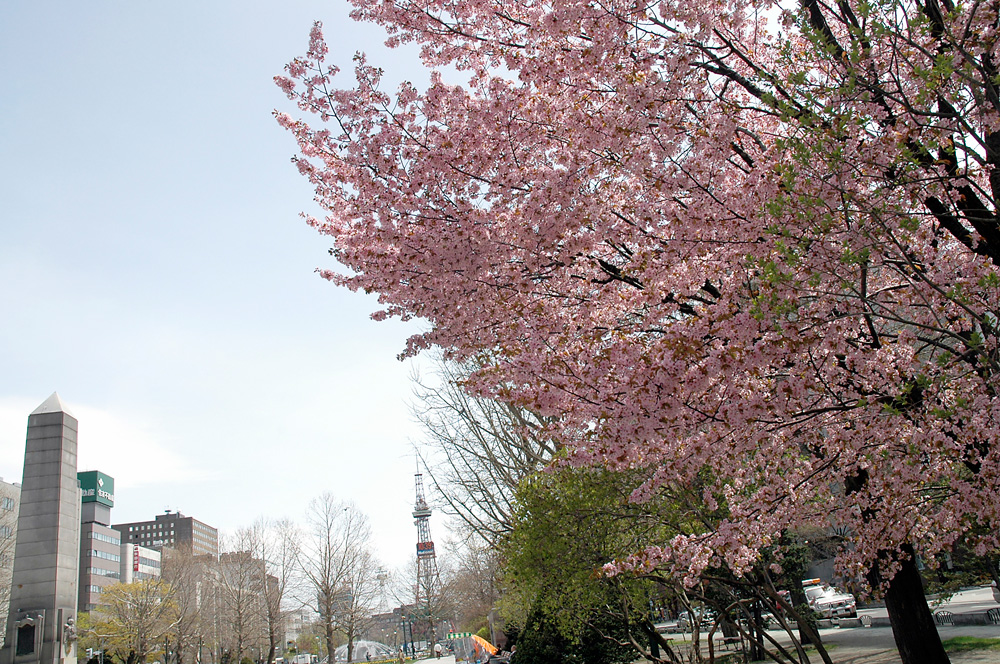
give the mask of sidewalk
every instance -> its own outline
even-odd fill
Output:
[[[902,664],[890,628],[886,627],[854,627],[850,628],[825,628],[820,630],[820,636],[834,664]],[[1000,625],[979,626],[960,625],[956,626],[938,626],[942,641],[959,636],[973,636],[981,638],[1000,638]],[[980,650],[982,651],[958,652],[949,654],[952,664],[997,664],[1000,660],[1000,651]],[[787,634],[774,630],[768,633],[783,645],[791,645]],[[675,638],[672,645],[679,650],[689,647],[687,642],[672,634]],[[822,659],[811,649],[808,653],[811,664],[822,664]],[[716,657],[733,652],[716,648]],[[707,646],[702,638],[702,652],[707,657]]]
[[[825,645],[831,648],[829,652],[832,661],[836,664],[902,664],[893,638],[891,628],[872,628],[821,629],[821,637]],[[942,641],[959,636],[973,636],[981,638],[1000,638],[1000,627],[993,625],[988,626],[939,626],[938,631]],[[997,664],[1000,660],[1000,651],[992,650],[973,651],[948,653],[952,664]],[[813,663],[822,661],[817,657],[809,657]]]

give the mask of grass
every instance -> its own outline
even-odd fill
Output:
[[[1000,651],[1000,638],[984,638],[968,636],[959,636],[942,641],[946,652],[959,652],[985,650],[996,650]]]

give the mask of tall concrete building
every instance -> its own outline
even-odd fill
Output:
[[[6,635],[6,629],[13,569],[14,552],[16,539],[18,508],[20,500],[20,483],[6,483],[0,477],[0,647],[4,643]]]
[[[108,588],[120,582],[126,583],[160,577],[161,553],[152,549],[122,541],[121,533],[111,526],[111,511],[114,506],[114,478],[100,471],[92,470],[77,473],[81,490],[81,529],[80,550],[79,611],[91,611],[103,604],[102,595]]]
[[[121,577],[121,540],[119,532],[111,527],[111,509],[114,504],[114,479],[99,471],[86,471],[77,473],[81,490],[80,556],[79,597],[79,611],[91,611],[101,604],[100,596],[106,588],[119,582]]]
[[[153,521],[148,521],[117,524],[113,526],[120,534],[123,542],[155,549],[166,547],[187,550],[196,555],[209,555],[218,560],[219,555],[218,530],[191,517],[186,517],[181,513],[168,510],[162,515],[157,515]]]
[[[64,407],[57,394],[53,394],[29,415],[22,480],[6,643],[0,651],[0,664],[76,664],[76,619],[79,557],[81,496],[77,476],[77,421]]]

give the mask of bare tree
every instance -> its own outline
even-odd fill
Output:
[[[282,604],[292,581],[298,552],[297,531],[293,523],[287,519],[276,521],[260,519],[253,525],[253,530],[256,534],[256,543],[255,556],[264,563],[260,570],[263,574],[261,581],[264,594],[264,620],[267,632],[268,646],[267,662],[273,661],[282,639],[283,619]]]
[[[347,641],[348,661],[352,660],[354,643],[362,634],[366,633],[371,623],[371,619],[380,598],[380,563],[368,547],[357,552],[354,565],[348,569],[342,584],[342,589],[334,616],[336,626],[344,635]]]
[[[310,502],[307,512],[307,526],[297,556],[298,566],[306,582],[303,603],[319,614],[328,653],[335,650],[335,633],[343,630],[348,639],[348,660],[353,654],[353,639],[358,633],[350,617],[365,607],[370,586],[376,586],[377,564],[371,564],[370,544],[371,530],[368,518],[353,505],[337,500],[331,493],[325,493]]]
[[[437,635],[437,627],[442,623],[450,623],[454,622],[456,608],[452,596],[446,592],[442,592],[442,588],[437,581],[418,575],[417,560],[414,555],[393,579],[392,593],[402,612],[401,616],[409,628],[409,633],[404,632],[402,641],[433,641]],[[439,574],[443,579],[450,576],[447,559],[438,558]]]
[[[211,637],[214,633],[215,604],[212,597],[213,577],[215,562],[211,557],[194,555],[189,548],[183,549],[165,549],[162,564],[162,579],[170,585],[176,612],[176,623],[173,635],[176,664],[182,664],[190,652],[198,663],[201,659],[200,652],[204,644],[215,645]]]
[[[461,519],[484,540],[491,543],[510,530],[512,509],[511,500],[521,479],[543,467],[558,451],[558,446],[545,436],[546,419],[522,407],[490,399],[472,396],[461,386],[470,372],[465,366],[439,359],[434,383],[414,376],[414,413],[426,432],[426,442],[420,453],[436,490],[445,500],[447,512]]]
[[[451,564],[442,570],[444,595],[450,598],[453,605],[458,630],[475,632],[488,625],[488,615],[499,597],[498,575],[499,571],[499,558],[495,549],[479,537],[474,535],[448,547]]]
[[[259,534],[252,528],[240,528],[229,540],[227,550],[221,554],[216,577],[220,602],[221,622],[231,630],[223,639],[232,659],[238,662],[252,647],[261,648],[264,632],[265,598],[263,562],[254,556],[259,544]]]

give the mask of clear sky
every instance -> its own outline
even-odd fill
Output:
[[[414,51],[387,51],[379,28],[351,23],[343,0],[148,2],[5,0],[0,8],[0,477],[20,481],[27,415],[55,390],[80,422],[80,470],[99,469],[116,478],[115,521],[145,520],[172,508],[228,531],[264,516],[301,519],[308,501],[325,490],[355,503],[372,518],[380,555],[391,568],[401,566],[415,551],[413,443],[421,436],[408,411],[413,364],[395,359],[414,327],[368,320],[377,302],[336,288],[313,273],[316,268],[333,266],[328,240],[301,222],[299,211],[314,212],[311,188],[290,163],[295,141],[271,118],[272,109],[296,111],[272,81],[287,61],[305,52],[312,20],[323,20],[332,60],[350,71],[351,56],[361,49],[394,80],[427,81]],[[443,518],[434,516],[431,533],[443,535]]]

